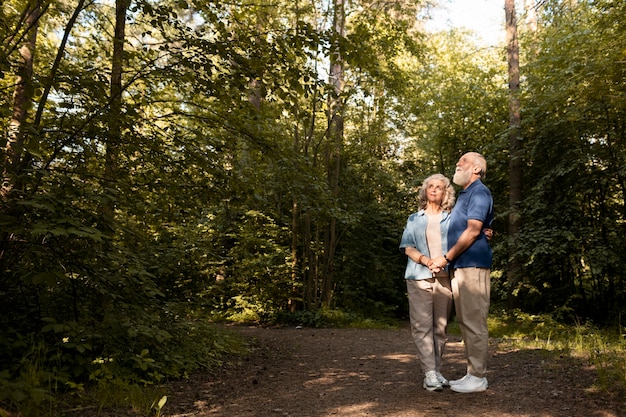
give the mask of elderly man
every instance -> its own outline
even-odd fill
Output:
[[[451,212],[448,233],[449,250],[442,256],[434,260],[434,268],[444,268],[448,263],[453,272],[452,287],[456,313],[465,347],[467,363],[467,373],[462,379],[450,381],[450,386],[453,391],[467,393],[485,391],[489,385],[485,376],[488,354],[488,334],[487,319],[490,301],[490,272],[492,261],[492,251],[482,228],[490,226],[493,219],[493,201],[490,191],[483,183],[487,167],[485,158],[478,153],[470,152],[463,155],[457,162],[453,182],[462,187],[455,206]]]

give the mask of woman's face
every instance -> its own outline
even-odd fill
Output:
[[[443,198],[445,190],[445,185],[443,181],[439,180],[431,180],[427,185],[426,189],[426,193],[428,201],[439,204],[443,201]]]

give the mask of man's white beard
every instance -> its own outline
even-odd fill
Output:
[[[462,187],[466,186],[469,182],[471,178],[471,172],[466,171],[462,170],[456,170],[453,177],[453,182],[457,185],[461,186]]]

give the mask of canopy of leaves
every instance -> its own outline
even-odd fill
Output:
[[[457,158],[468,150],[483,152],[490,164],[486,181],[496,200],[493,282],[495,304],[512,291],[529,311],[557,312],[561,318],[583,317],[606,322],[622,313],[626,301],[623,268],[626,171],[624,4],[615,1],[543,2],[540,29],[523,37],[522,130],[525,180],[522,227],[515,253],[526,267],[519,288],[510,288],[503,278],[507,267],[508,141],[507,86],[504,48],[483,48],[458,31],[424,36],[415,20],[422,4],[411,2],[353,2],[346,6],[346,37],[334,33],[328,2],[132,2],[129,7],[124,46],[121,109],[112,113],[111,74],[114,23],[109,2],[41,2],[41,16],[34,27],[23,25],[24,4],[7,0],[0,9],[0,117],[4,126],[2,140],[3,180],[8,190],[0,206],[0,303],[12,306],[0,319],[2,381],[15,381],[25,374],[25,352],[42,345],[40,366],[63,387],[119,377],[132,383],[151,383],[213,364],[221,347],[196,342],[208,332],[189,312],[233,320],[271,321],[284,314],[317,310],[324,305],[368,317],[404,318],[407,310],[403,274],[406,259],[396,250],[405,220],[415,208],[415,193],[423,178],[437,171],[450,176]],[[20,47],[36,27],[37,33],[27,103],[14,100],[21,61]],[[345,87],[338,95],[328,77],[331,46],[342,53]],[[329,133],[331,101],[342,103],[341,147]],[[28,110],[17,131],[10,131],[17,104]],[[106,161],[116,154],[116,177],[106,176]],[[24,401],[24,395],[0,397],[1,405]],[[189,351],[180,351],[181,340],[188,340]],[[324,299],[323,288],[330,288],[332,297]]]

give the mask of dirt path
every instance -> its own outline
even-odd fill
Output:
[[[163,416],[178,417],[191,416],[254,417],[291,416],[295,417],[350,416],[421,417],[426,416],[545,417],[626,417],[624,397],[600,392],[594,388],[595,371],[584,363],[569,358],[551,359],[537,350],[507,350],[493,341],[488,378],[490,386],[485,393],[459,394],[446,389],[442,392],[427,392],[421,388],[422,377],[408,329],[391,330],[262,328],[242,327],[237,330],[258,342],[253,355],[226,366],[213,376],[199,375],[171,386],[168,402],[163,411]],[[451,380],[465,374],[462,344],[458,338],[451,338],[444,360],[443,374]]]

